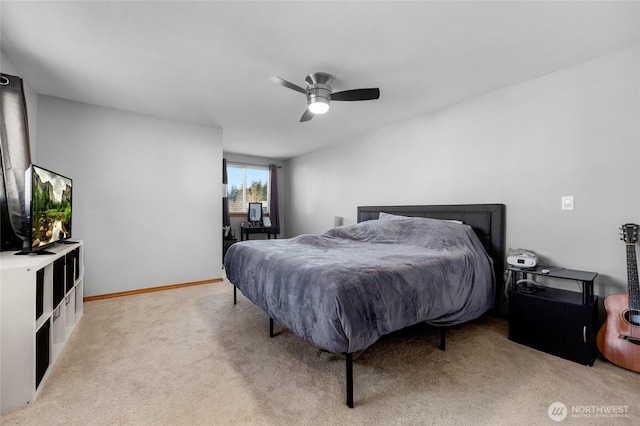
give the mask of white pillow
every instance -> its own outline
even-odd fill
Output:
[[[386,212],[381,212],[380,211],[378,220],[392,220],[407,219],[412,217],[385,213]],[[465,223],[459,220],[445,219],[436,219],[432,218],[430,219],[437,220],[442,220],[448,222],[460,224],[464,224]]]
[[[396,215],[383,212],[381,212],[380,211],[378,220],[390,220],[405,219],[409,218],[406,216]]]

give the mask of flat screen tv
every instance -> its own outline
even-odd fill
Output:
[[[44,254],[48,253],[45,249],[59,242],[63,242],[70,239],[72,235],[72,179],[33,164],[25,171],[25,238],[21,253],[33,253]]]

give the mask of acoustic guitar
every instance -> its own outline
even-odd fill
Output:
[[[607,296],[603,302],[607,313],[606,321],[597,335],[597,344],[600,351],[606,359],[619,366],[640,373],[640,290],[635,245],[638,239],[638,224],[626,224],[621,227],[622,237],[626,245],[628,285],[628,294],[619,294]]]

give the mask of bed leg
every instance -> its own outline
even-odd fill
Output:
[[[235,285],[234,285],[233,289],[234,301],[234,305],[237,304],[237,298],[236,293],[237,289]]]
[[[275,336],[274,331],[274,322],[273,318],[270,317],[269,322],[269,337],[272,338]]]
[[[353,353],[347,353],[346,356],[346,403],[349,408],[354,408],[353,399]]]
[[[446,331],[446,327],[441,327],[440,330],[440,342],[439,349],[443,351],[445,350]]]

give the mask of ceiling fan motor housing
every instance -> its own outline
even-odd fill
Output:
[[[304,80],[308,83],[307,92],[307,102],[310,104],[318,101],[317,98],[322,98],[321,102],[329,104],[331,97],[332,89],[330,85],[333,79],[331,75],[326,73],[318,72],[308,75]]]
[[[316,102],[316,98],[320,98],[327,99],[325,103],[329,104],[331,97],[331,88],[328,86],[319,84],[319,85],[310,86],[307,93],[307,97],[308,103]]]

